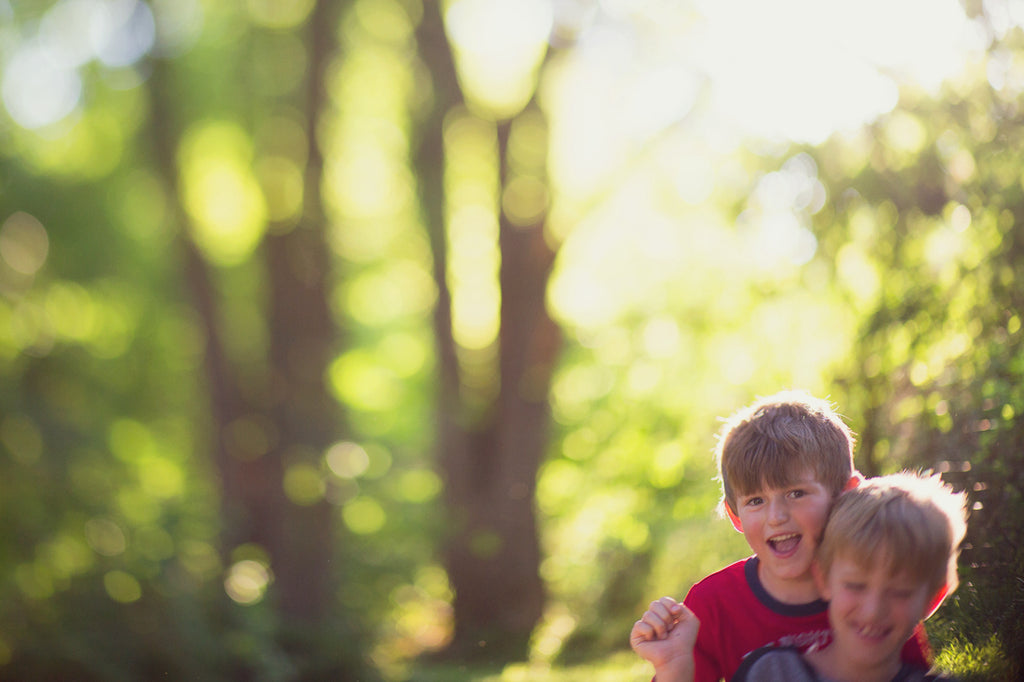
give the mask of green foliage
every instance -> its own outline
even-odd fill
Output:
[[[1024,352],[1019,317],[1023,199],[1017,178],[1007,185],[1006,164],[1019,165],[1020,134],[1013,105],[986,81],[972,81],[947,90],[939,101],[906,94],[896,110],[879,120],[864,155],[872,162],[849,175],[827,161],[838,149],[818,149],[828,174],[823,182],[842,198],[828,218],[846,230],[850,241],[829,254],[840,266],[836,278],[865,311],[856,352],[839,374],[861,436],[857,462],[866,473],[880,473],[903,467],[933,468],[969,494],[973,510],[961,559],[963,586],[931,626],[942,664],[966,679],[1017,679],[1024,666],[1024,634],[1019,617],[1024,595],[1019,577],[1024,569],[1024,534],[1018,520],[1024,516],[1024,460],[1021,456],[1024,433],[1018,416]],[[918,150],[897,162],[886,145],[886,130],[911,119],[923,137]],[[865,294],[858,280],[843,280],[842,262],[849,243],[857,243],[858,257],[878,276],[878,285]],[[1012,32],[1007,47],[1020,37]],[[974,163],[991,157],[994,163]]]
[[[221,485],[209,456],[212,403],[202,358],[210,341],[187,290],[182,258],[186,237],[174,172],[161,167],[159,139],[169,139],[172,157],[177,127],[201,117],[219,122],[243,151],[252,152],[248,122],[254,83],[236,77],[243,56],[238,42],[249,28],[242,3],[207,3],[207,32],[197,35],[203,14],[178,16],[179,39],[197,40],[196,49],[177,59],[149,59],[132,67],[111,67],[94,58],[79,71],[84,92],[75,115],[38,130],[26,130],[4,116],[0,130],[0,252],[0,535],[0,679],[340,679],[355,671],[371,680],[362,625],[343,604],[314,632],[299,632],[272,608],[276,588],[271,576],[248,606],[230,599],[225,585],[234,559],[220,540],[231,519],[221,515]],[[248,262],[214,272],[218,291],[230,303],[224,320],[233,364],[243,370],[254,396],[262,379],[254,360],[266,350],[262,270]],[[3,17],[4,65],[18,46],[30,44],[38,24],[20,15]],[[232,180],[243,179],[252,198],[251,156],[237,155],[213,170],[228,186],[219,199],[232,197]],[[160,80],[152,73],[170,71],[173,107],[149,107]],[[60,3],[19,3],[19,9],[43,16]],[[406,485],[422,498],[431,483]],[[54,19],[43,28],[64,26]]]
[[[962,586],[959,594],[927,623],[928,635],[939,648],[934,665],[964,681],[979,680],[1020,680],[1020,665],[1011,649],[1020,639],[1019,625],[1004,622],[1011,616],[1000,601],[1008,596],[1005,586],[989,583],[979,585],[972,582]],[[979,616],[985,612],[999,614],[1000,623]],[[1006,636],[1012,637],[1011,641],[1003,640]]]
[[[988,641],[980,644],[955,640],[947,641],[944,648],[935,661],[936,667],[964,682],[977,682],[991,680],[1002,680],[1009,681],[1019,679],[1019,673],[1008,663],[1002,646],[994,636]]]
[[[409,161],[415,121],[430,93],[409,39],[422,3],[362,0],[341,22],[347,58],[327,74],[334,99],[317,131],[309,129],[300,86],[311,51],[298,32],[303,19],[273,13],[288,3],[202,2],[204,25],[182,16],[176,49],[127,69],[92,61],[80,70],[84,95],[74,116],[34,131],[0,120],[0,634],[0,679],[339,679],[342,671],[415,681],[560,682],[645,678],[650,672],[625,649],[629,626],[652,598],[683,594],[694,580],[748,553],[743,538],[713,513],[719,496],[710,462],[717,420],[754,397],[791,384],[833,397],[859,434],[858,467],[872,475],[906,466],[935,468],[969,493],[974,510],[962,559],[963,586],[928,625],[942,666],[965,679],[1018,679],[1024,667],[1024,329],[1024,140],[1017,84],[994,87],[983,64],[933,98],[906,88],[897,107],[860,135],[836,136],[816,148],[737,153],[706,213],[672,203],[670,221],[630,220],[621,233],[586,220],[564,243],[549,294],[568,341],[550,398],[556,430],[537,485],[549,613],[534,637],[532,662],[490,670],[425,664],[406,671],[410,659],[443,645],[451,630],[452,589],[439,563],[441,480],[433,470],[436,351],[430,334],[436,290]],[[298,505],[327,499],[335,520],[336,616],[313,632],[291,629],[273,608],[274,581],[259,585],[249,606],[229,599],[224,584],[239,556],[219,544],[226,525],[207,431],[215,421],[202,357],[211,341],[186,290],[182,254],[191,242],[209,259],[231,366],[243,374],[242,391],[261,410],[273,377],[261,363],[270,341],[265,311],[268,283],[258,250],[268,235],[289,233],[303,216],[303,174],[312,136],[325,150],[332,273],[331,309],[346,332],[325,377],[345,415],[346,438],[314,461],[290,466],[279,482]],[[4,3],[3,37],[24,42],[54,2]],[[781,252],[758,222],[783,198],[804,250]],[[227,435],[261,455],[274,435],[259,415],[235,422]],[[1012,28],[994,46],[992,69],[1019,59],[1024,32]],[[787,194],[820,197],[820,205],[786,199]],[[185,229],[189,212],[206,233]]]

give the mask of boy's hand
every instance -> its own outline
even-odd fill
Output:
[[[672,680],[693,680],[693,649],[699,628],[699,620],[686,606],[669,597],[663,597],[657,601],[651,603],[650,607],[634,625],[630,635],[631,648],[640,656],[654,665],[658,682],[668,682]]]

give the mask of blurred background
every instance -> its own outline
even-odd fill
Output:
[[[758,396],[797,386],[833,400],[858,435],[857,466],[868,476],[908,467],[934,469],[970,495],[973,511],[959,591],[927,625],[941,665],[965,679],[1018,679],[1024,669],[1024,285],[1024,3],[1017,0],[780,0],[0,0],[0,680],[649,680],[650,670],[627,649],[629,627],[654,597],[684,594],[694,580],[747,553],[744,539],[719,518],[711,453],[720,419]]]

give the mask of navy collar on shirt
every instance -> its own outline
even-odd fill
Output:
[[[827,611],[827,604],[824,600],[818,599],[808,603],[792,604],[781,602],[769,594],[759,579],[758,572],[759,559],[756,555],[749,558],[746,562],[744,568],[746,580],[759,601],[772,611],[781,615],[792,617],[811,616]]]

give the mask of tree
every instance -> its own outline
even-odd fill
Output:
[[[317,132],[322,117],[331,110],[327,94],[328,70],[336,50],[335,37],[343,3],[316,2],[304,28],[309,60],[301,86],[281,97],[258,98],[253,104],[264,112],[254,117],[257,124],[290,106],[301,113],[306,145],[297,155],[306,164],[302,173],[301,206],[272,223],[260,246],[263,262],[248,264],[266,284],[264,306],[266,333],[265,357],[249,362],[232,357],[223,308],[231,303],[219,293],[218,278],[222,276],[189,236],[197,230],[187,228],[187,209],[176,210],[185,277],[204,331],[205,367],[210,399],[211,450],[221,484],[221,503],[224,515],[223,558],[229,564],[265,553],[265,561],[274,578],[270,593],[281,628],[279,645],[297,661],[300,676],[321,675],[323,666],[337,674],[353,671],[353,661],[332,661],[338,644],[318,641],[333,631],[340,638],[350,637],[339,618],[333,561],[338,550],[334,510],[324,498],[320,481],[323,452],[345,432],[343,412],[326,387],[326,376],[340,333],[328,302],[336,272],[328,250],[322,193],[323,159]],[[178,103],[188,95],[180,90],[172,94],[173,63],[160,64],[148,86],[153,94],[152,137],[160,143],[156,157],[172,196],[183,197],[176,160],[184,126],[174,117],[184,115]],[[249,39],[254,50],[265,47],[257,29]],[[268,197],[279,188],[265,187]]]
[[[46,592],[64,629],[54,655],[34,649],[54,619],[37,606],[23,607],[40,626],[5,650],[15,662],[4,674],[115,679],[161,675],[247,679],[267,673],[302,679],[365,675],[359,629],[338,600],[338,559],[344,555],[334,507],[325,498],[324,452],[347,431],[344,412],[328,389],[326,374],[342,334],[328,301],[338,275],[329,249],[322,188],[323,160],[317,130],[332,113],[327,92],[340,16],[348,3],[325,2],[287,8],[229,3],[210,4],[188,51],[171,43],[200,25],[163,7],[129,3],[132,13],[105,38],[121,50],[109,65],[95,55],[67,78],[82,76],[86,93],[71,118],[49,122],[57,148],[102,145],[74,170],[54,164],[26,174],[38,133],[12,128],[3,133],[28,145],[5,155],[4,162],[27,188],[4,212],[19,208],[40,236],[47,230],[33,214],[42,216],[62,252],[70,235],[104,245],[66,259],[50,258],[47,275],[26,283],[42,295],[54,285],[79,292],[77,308],[94,305],[95,279],[107,270],[115,289],[134,302],[121,315],[123,345],[91,352],[80,341],[50,349],[27,362],[31,375],[80,353],[82,373],[108,377],[90,407],[96,426],[67,435],[66,470],[97,472],[56,488],[72,491],[32,533],[31,551],[55,534],[85,552],[59,590]],[[57,42],[82,14],[110,9],[34,2],[20,9],[14,28]],[[23,414],[21,429],[45,442],[60,431],[55,423],[38,432],[54,406],[32,400],[31,379],[13,372],[9,406]],[[36,196],[63,172],[63,198],[52,210]],[[132,231],[173,235],[162,247],[130,246]],[[187,355],[191,339],[202,350],[199,371],[173,359]],[[141,50],[128,65],[118,59],[157,33],[150,58]],[[101,134],[113,115],[132,121],[113,136]],[[138,77],[114,88],[104,78],[128,72]],[[147,532],[159,550],[145,551]]]
[[[526,655],[530,635],[544,612],[544,589],[539,570],[541,556],[535,505],[536,476],[546,451],[549,422],[547,395],[561,343],[560,332],[546,309],[545,296],[555,252],[545,233],[545,210],[529,210],[525,216],[509,194],[516,182],[543,186],[546,141],[535,139],[544,126],[539,108],[534,103],[517,116],[500,119],[496,125],[496,162],[498,170],[499,213],[500,293],[499,331],[495,349],[497,370],[482,396],[473,387],[453,331],[443,175],[445,120],[460,102],[456,68],[445,32],[440,3],[428,2],[418,33],[421,54],[433,78],[433,100],[430,113],[421,123],[421,137],[416,165],[427,228],[430,233],[438,298],[435,313],[435,335],[439,362],[437,459],[445,484],[445,503],[450,527],[443,541],[445,562],[454,591],[455,633],[448,652],[461,657],[486,656],[495,660],[520,658]],[[510,149],[519,134],[528,151],[513,159]]]

